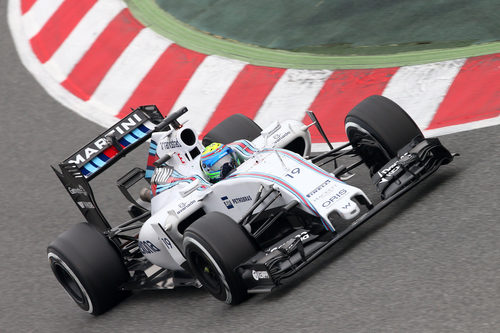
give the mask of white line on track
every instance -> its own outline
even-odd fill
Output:
[[[98,1],[86,14],[54,54],[48,62],[44,64],[47,70],[51,72],[57,82],[61,82],[65,80],[75,66],[92,45],[98,37],[111,21],[122,9],[126,8],[125,4],[121,1],[113,0],[108,0],[104,1]]]
[[[390,80],[383,93],[383,95],[393,100],[403,108],[414,120],[421,129],[427,128],[434,116],[439,106],[446,95],[450,86],[464,63],[466,59],[457,59],[459,60],[446,61],[421,65],[401,67]]]
[[[22,16],[22,24],[24,28],[25,34],[25,38],[30,39],[38,33],[50,18],[57,10],[63,2],[63,0],[37,0],[29,10],[29,11]],[[17,15],[21,16],[20,7],[19,5],[19,12]]]
[[[327,70],[307,70],[287,69],[283,75],[273,88],[256,115],[255,120],[257,123],[268,124],[277,119],[291,119],[302,120],[306,111],[314,100],[328,78],[333,71]]]
[[[97,107],[101,108],[111,115],[115,115],[119,112],[140,83],[163,53],[173,42],[155,33],[149,29],[143,29],[127,47],[110,69],[106,74],[89,101]],[[138,54],[140,54],[140,61],[138,61]]]
[[[189,125],[199,131],[203,130],[211,116],[237,76],[247,63],[212,55],[205,58],[194,73],[172,108],[171,112],[176,110],[185,105],[191,111],[191,115],[195,115],[190,118]]]

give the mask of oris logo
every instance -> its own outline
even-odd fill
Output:
[[[327,207],[334,203],[339,199],[344,196],[347,192],[347,190],[343,189],[341,189],[338,193],[332,196],[326,201],[322,203],[322,207],[326,208]]]

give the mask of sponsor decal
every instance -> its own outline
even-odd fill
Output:
[[[322,183],[306,195],[309,198],[313,196],[319,192],[326,186],[330,183],[332,182],[330,181],[332,180],[328,179]]]
[[[306,232],[305,231],[299,234],[298,234],[289,240],[285,242],[279,246],[269,249],[271,250],[266,251],[266,256],[274,251],[279,249],[286,245],[286,243],[292,239],[297,238],[298,238],[302,241],[308,240],[307,239],[311,236]]]
[[[253,278],[257,281],[261,279],[269,279],[269,275],[267,271],[260,271],[252,270],[252,274]]]
[[[268,135],[272,135],[278,131],[281,127],[280,123],[279,125],[278,123],[277,126],[268,133]]]
[[[222,198],[221,196],[221,199],[225,205],[227,209],[231,209],[235,207],[233,205],[227,196],[223,196]]]
[[[329,197],[330,196],[334,193],[339,191],[339,187],[336,183],[332,183],[325,187],[321,190],[312,195],[310,199],[314,202],[316,202],[324,199]]]
[[[141,253],[146,254],[150,254],[158,252],[160,252],[160,249],[153,244],[152,242],[148,241],[139,241],[138,244],[139,250],[140,248]]]
[[[344,210],[346,210],[351,206],[351,202],[350,201],[347,205],[340,207]]]
[[[68,190],[70,194],[75,195],[79,195],[79,194],[83,195],[88,196],[88,194],[86,190],[84,189],[82,185],[79,185],[78,188],[67,187],[67,191]]]
[[[170,141],[166,141],[160,142],[160,145],[161,149],[165,150],[167,149],[180,148],[182,147],[178,140],[174,140]]]
[[[232,199],[232,203],[235,204],[237,204],[245,202],[252,201],[252,200],[251,196],[247,195],[249,196],[245,196]]]
[[[226,205],[227,209],[231,209],[234,208],[234,204],[235,205],[246,202],[252,201],[252,199],[250,195],[248,195],[246,196],[238,197],[230,199],[227,196],[221,197],[221,199],[224,203]]]
[[[346,194],[347,194],[347,190],[345,189],[341,189],[341,190],[332,196],[326,201],[322,203],[322,207],[326,208],[327,207],[334,203],[341,198]]]
[[[76,164],[80,166],[92,158],[105,148],[109,147],[111,144],[110,140],[107,137],[111,136],[116,133],[122,135],[126,134],[129,130],[133,129],[138,125],[144,121],[138,113],[135,113],[126,118],[118,123],[102,136],[98,138],[93,142],[69,159],[68,158],[68,163]]]
[[[95,209],[95,207],[91,202],[87,201],[78,201],[77,203],[80,208],[85,209],[85,208],[90,209]]]
[[[166,247],[166,248],[170,250],[170,249],[174,248],[173,247],[172,243],[169,238],[165,237],[161,238],[160,239]]]
[[[180,209],[177,211],[176,212],[177,215],[179,215],[196,202],[196,200],[192,200],[191,202],[187,203],[181,202],[178,206]]]
[[[291,132],[289,131],[286,132],[281,134],[279,133],[278,133],[274,135],[273,134],[274,143],[277,143],[287,136],[291,134]]]
[[[399,164],[399,161],[405,161],[411,158],[411,154],[407,152],[400,157],[398,161],[394,162],[393,164],[388,167],[377,172],[378,174],[381,178],[380,183],[386,182],[389,180],[385,177],[389,177],[395,174],[401,167]]]

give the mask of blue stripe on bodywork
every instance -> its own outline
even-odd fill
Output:
[[[94,158],[89,162],[91,162],[99,168],[105,165],[105,161],[104,161],[98,156]]]
[[[86,166],[82,166],[80,169],[81,173],[85,176],[87,177],[88,176],[92,173],[84,167]]]
[[[145,136],[147,134],[142,131],[138,129],[134,129],[131,133],[133,135],[138,138],[141,138]]]
[[[130,134],[128,134],[123,137],[123,139],[124,139],[130,143],[128,144],[131,144],[137,141],[139,139]]]
[[[124,138],[122,138],[118,140],[120,144],[121,144],[126,147],[131,143],[129,142],[123,137]]]
[[[95,173],[98,169],[98,167],[90,161],[91,162],[86,163],[83,167],[91,173]]]

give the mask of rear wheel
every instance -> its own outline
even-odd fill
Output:
[[[206,146],[214,142],[226,144],[242,139],[252,140],[259,136],[262,130],[253,120],[242,114],[234,114],[224,120],[207,133],[202,140],[203,145]]]
[[[349,112],[345,119],[345,125],[346,133],[350,143],[355,147],[365,163],[369,167],[372,174],[378,170],[390,160],[397,156],[397,152],[417,137],[423,137],[422,133],[418,127],[412,119],[401,107],[391,100],[385,97],[377,95],[372,95],[361,102]]]
[[[235,270],[242,263],[257,252],[256,248],[240,225],[224,214],[216,212],[212,212],[200,218],[185,230],[183,243],[186,257],[194,275],[211,294],[216,298],[229,304],[238,304],[248,298],[247,290],[239,274]]]
[[[48,246],[47,250],[50,267],[59,282],[80,308],[94,315],[98,315],[108,310],[130,293],[119,290],[119,286],[129,279],[129,274],[116,248],[98,231],[92,226],[87,223],[79,223],[62,234]]]

